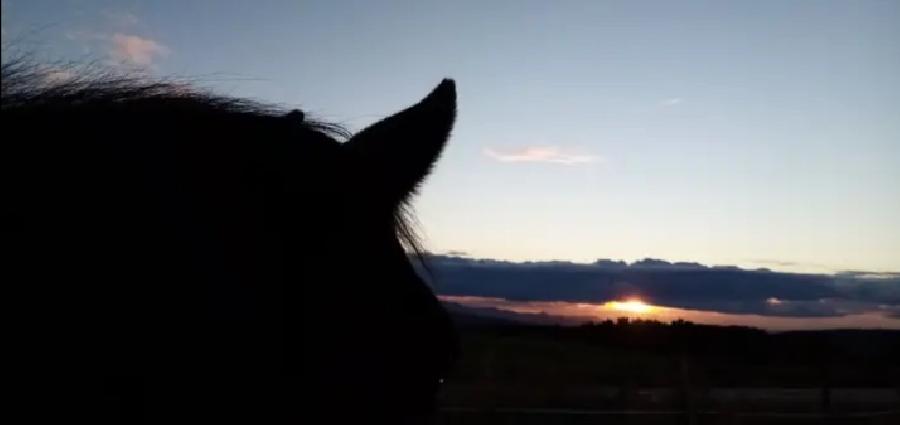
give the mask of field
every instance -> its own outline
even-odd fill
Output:
[[[751,328],[704,326],[684,322],[668,323],[621,320],[577,327],[525,326],[508,324],[472,325],[462,327],[463,359],[442,390],[440,423],[636,423],[900,423],[900,331],[811,331],[774,334]]]

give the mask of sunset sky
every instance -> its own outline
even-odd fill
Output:
[[[3,39],[46,58],[97,62],[188,78],[224,93],[305,109],[312,116],[358,129],[419,99],[444,76],[457,79],[460,115],[453,139],[416,205],[428,248],[436,252],[461,251],[469,256],[513,260],[558,259],[581,262],[607,257],[632,261],[646,257],[806,272],[900,271],[900,1],[656,1],[447,1],[443,2],[299,1],[65,1],[3,0]]]

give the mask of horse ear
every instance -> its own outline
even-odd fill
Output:
[[[454,80],[444,79],[433,91],[417,104],[382,120],[357,133],[343,146],[354,159],[354,164],[368,181],[378,185],[377,190],[388,197],[396,205],[408,199],[428,174],[441,153],[450,134],[456,116],[456,94]]]

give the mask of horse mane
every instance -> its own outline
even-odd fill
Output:
[[[310,131],[339,143],[349,139],[353,133],[338,124],[311,119],[300,110],[250,99],[225,96],[206,90],[199,89],[191,81],[154,78],[139,74],[131,74],[100,66],[71,64],[38,65],[24,57],[5,61],[0,66],[0,78],[2,82],[0,93],[0,111],[25,111],[42,108],[79,108],[108,107],[125,108],[136,105],[151,106],[161,108],[177,108],[182,111],[210,114],[237,114],[249,117],[283,119],[288,120],[300,130]],[[411,258],[421,265],[425,273],[431,274],[425,260],[426,253],[417,230],[418,226],[411,205],[405,200],[394,210],[393,223],[394,232]]]
[[[143,75],[126,73],[88,65],[82,66],[68,64],[62,65],[42,66],[22,60],[14,60],[0,64],[0,74],[2,78],[2,110],[42,106],[55,107],[126,106],[132,103],[154,103],[212,112],[245,114],[260,117],[282,117],[290,119],[307,129],[318,132],[338,140],[346,140],[351,134],[340,125],[308,119],[300,110],[289,110],[280,106],[248,99],[224,96],[200,89],[186,81],[157,79]]]

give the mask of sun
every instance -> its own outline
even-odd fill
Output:
[[[610,308],[614,310],[622,311],[632,313],[646,313],[652,311],[652,306],[638,299],[632,299],[625,301],[615,301],[607,302],[606,305]]]

